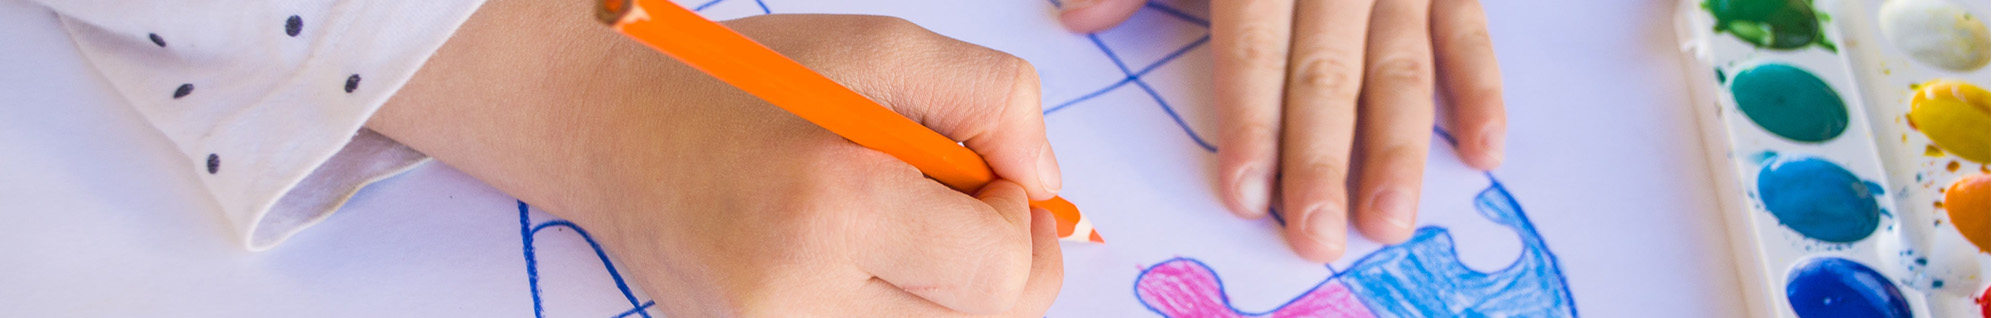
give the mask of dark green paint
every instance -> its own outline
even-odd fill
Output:
[[[1814,10],[1811,0],[1704,0],[1701,6],[1712,14],[1716,21],[1714,28],[1715,32],[1727,32],[1740,39],[1759,47],[1778,49],[1796,49],[1815,44],[1833,51],[1834,46],[1825,38],[1821,23],[1827,20],[1826,16]]]

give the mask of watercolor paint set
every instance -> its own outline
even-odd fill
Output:
[[[1968,0],[1684,0],[1675,18],[1697,114],[1707,143],[1725,222],[1734,244],[1747,303],[1759,317],[1990,317],[1990,96],[1989,2]]]

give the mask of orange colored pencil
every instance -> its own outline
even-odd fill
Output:
[[[607,0],[601,2],[596,16],[618,31],[718,79],[775,105],[862,146],[886,153],[916,167],[926,175],[962,192],[973,192],[996,178],[982,157],[952,140],[871,100],[736,32],[667,0]],[[1102,239],[1074,205],[1059,197],[1030,204],[1051,211],[1058,223],[1057,234],[1065,240],[1103,243]]]

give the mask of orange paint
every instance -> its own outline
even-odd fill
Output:
[[[602,0],[596,16],[615,30],[716,78],[860,145],[888,154],[915,167],[928,176],[961,192],[973,192],[995,179],[995,175],[981,156],[956,142],[730,29],[667,0]],[[1102,242],[1095,233],[1073,204],[1059,198],[1030,203],[1053,213],[1060,224],[1089,231],[1092,235],[1063,235],[1066,240]]]
[[[1961,167],[1960,163],[1956,161],[1951,161],[1953,162],[1948,163],[1946,167],[1946,170],[1950,172],[1955,172]]]
[[[1990,253],[1990,236],[1991,202],[1990,176],[1986,174],[1966,176],[1953,184],[1945,194],[1945,208],[1951,220],[1962,235],[1984,252]]]

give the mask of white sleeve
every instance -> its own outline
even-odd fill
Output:
[[[423,155],[362,127],[366,120],[399,89],[480,5],[484,0],[173,0],[151,1],[109,0],[49,0],[41,2],[57,12],[79,49],[106,81],[189,158],[187,168],[195,170],[249,250],[265,250],[331,214],[361,187],[405,170],[428,159]]]

